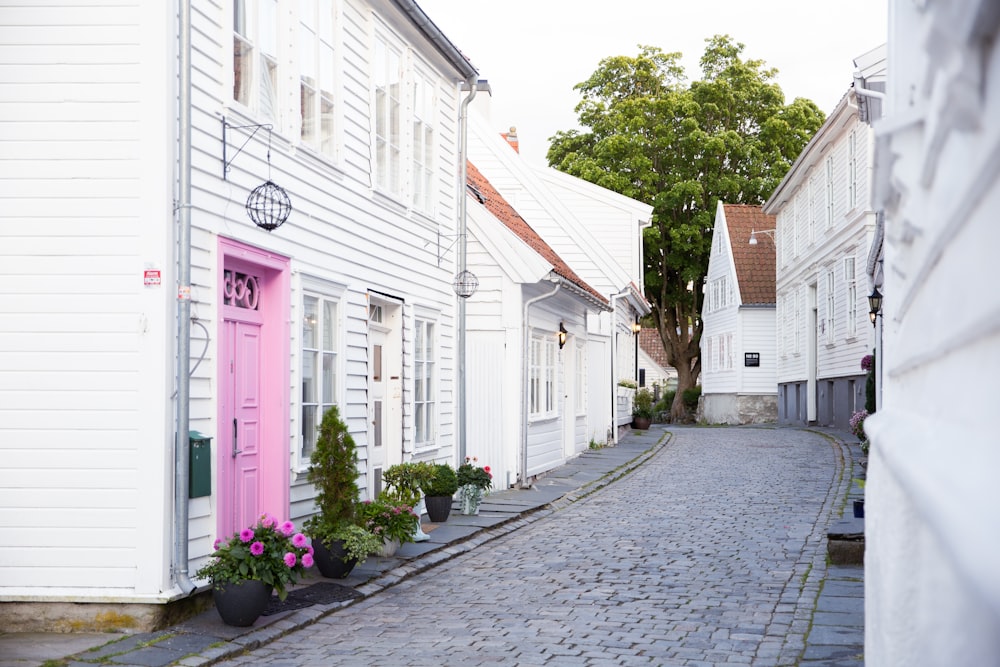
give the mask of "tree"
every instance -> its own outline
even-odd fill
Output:
[[[561,131],[551,138],[547,158],[550,166],[653,206],[653,224],[644,233],[644,278],[646,295],[669,362],[678,372],[678,388],[670,412],[675,419],[684,415],[683,390],[695,386],[702,370],[700,357],[702,282],[707,272],[716,203],[763,204],[825,118],[813,102],[800,98],[786,106],[780,86],[773,82],[777,70],[765,68],[763,61],[740,59],[744,45],[719,35],[709,39],[700,63],[704,79],[687,84],[678,53],[666,53],[655,47],[641,46],[637,57],[619,56],[604,58],[590,78],[576,86],[583,98],[576,108],[582,131]]]

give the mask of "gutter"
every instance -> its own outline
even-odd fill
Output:
[[[529,308],[536,303],[554,296],[559,292],[563,285],[562,279],[551,274],[549,280],[556,280],[556,285],[550,292],[528,299],[524,304],[522,326],[523,333],[522,352],[522,387],[521,410],[521,450],[519,475],[522,488],[529,488],[527,481],[528,410],[529,380],[528,374],[529,358],[530,330],[528,324]]]
[[[179,103],[178,180],[178,213],[177,250],[178,254],[177,301],[177,391],[176,424],[174,443],[174,514],[173,568],[174,578],[184,594],[190,594],[196,587],[188,576],[189,548],[188,521],[189,452],[187,440],[190,428],[190,387],[191,263],[191,180],[192,160],[191,115],[192,83],[191,0],[181,0],[179,10],[179,82],[178,99]]]
[[[459,240],[458,275],[467,269],[467,177],[468,109],[477,92],[477,76],[468,78],[469,94],[461,103],[459,119],[460,142],[459,146],[460,178],[458,186],[459,214]],[[458,432],[457,461],[459,465],[464,462],[467,455],[466,407],[467,403],[466,382],[466,297],[456,296],[458,300],[457,364],[458,382],[457,428]]]
[[[467,80],[478,76],[478,71],[433,22],[413,0],[392,0],[394,4],[412,21],[435,47],[442,56]]]

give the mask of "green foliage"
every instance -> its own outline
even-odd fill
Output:
[[[682,401],[684,406],[689,412],[693,412],[697,410],[698,404],[702,391],[702,387],[699,385],[694,387],[686,389],[682,392]]]
[[[589,79],[575,86],[583,98],[576,108],[579,125],[587,130],[558,132],[552,139],[547,156],[550,166],[654,206],[653,225],[644,232],[646,296],[653,305],[653,317],[667,351],[668,363],[677,369],[679,390],[695,386],[701,370],[699,355],[702,297],[699,287],[706,276],[717,203],[760,204],[766,200],[825,118],[814,103],[800,98],[786,106],[781,88],[773,81],[777,70],[765,68],[763,61],[740,59],[744,46],[728,36],[710,37],[700,63],[704,79],[688,83],[680,63],[681,53],[665,53],[656,47],[642,46],[636,57],[616,56],[603,59]],[[684,405],[675,400],[671,412],[679,415]]]
[[[486,490],[492,487],[492,474],[489,466],[477,466],[477,457],[466,457],[466,462],[459,466],[457,473],[458,483],[460,487],[468,485],[473,486],[481,490]]]
[[[656,404],[654,411],[655,414],[669,413],[675,397],[676,391],[668,390],[663,393],[660,399]]]
[[[258,580],[274,588],[283,601],[287,594],[286,586],[294,583],[306,567],[311,567],[313,563],[307,538],[296,531],[291,521],[280,523],[273,517],[264,513],[254,526],[241,530],[224,541],[218,540],[211,561],[196,572],[196,577],[208,579],[214,584],[236,583],[246,580]]]
[[[360,512],[364,528],[382,540],[390,540],[395,539],[401,542],[411,542],[420,518],[414,513],[411,505],[399,502],[392,494],[383,491],[376,500],[363,502],[360,507]]]
[[[335,539],[341,539],[345,527],[356,523],[356,513],[361,494],[357,484],[358,457],[355,444],[336,406],[332,406],[324,414],[319,429],[319,433],[307,475],[308,481],[314,485],[317,493],[315,500],[319,513],[305,522],[305,530],[314,539],[318,539],[328,546]]]
[[[452,497],[457,491],[459,486],[456,472],[450,465],[442,463],[434,466],[434,478],[425,486],[421,488],[426,496],[443,496]]]
[[[419,501],[422,489],[434,478],[435,471],[434,464],[426,462],[407,462],[394,465],[385,470],[382,478],[387,487],[388,495],[395,500],[413,506]]]
[[[632,413],[633,417],[638,417],[652,419],[654,412],[653,408],[654,398],[652,392],[647,388],[641,388],[636,391],[633,398],[632,409]]]
[[[383,539],[360,525],[350,524],[340,528],[332,535],[332,539],[338,541],[343,545],[344,553],[344,562],[355,561],[357,565],[363,563],[369,555],[379,552],[384,544]]]

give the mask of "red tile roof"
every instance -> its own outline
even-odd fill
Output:
[[[776,248],[773,236],[776,225],[776,217],[764,214],[761,206],[724,204],[724,211],[729,233],[729,239],[735,265],[742,303],[746,305],[772,305],[776,303],[776,279],[775,274]],[[749,240],[752,230],[770,230],[770,234],[756,233],[755,237],[757,241],[757,245],[750,245]]]
[[[497,191],[488,180],[472,163],[467,162],[467,183],[482,196],[484,205],[490,213],[552,265],[555,273],[607,305],[608,300],[578,276]]]
[[[639,334],[639,343],[642,350],[648,354],[653,361],[663,368],[667,368],[671,367],[667,360],[667,354],[657,329],[653,328],[643,328]]]

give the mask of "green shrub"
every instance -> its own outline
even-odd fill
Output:
[[[654,412],[658,414],[666,413],[669,414],[677,391],[665,391],[654,408]]]
[[[634,417],[647,418],[651,419],[653,416],[653,393],[647,388],[643,388],[637,390],[633,398],[633,406],[632,413]]]
[[[686,389],[682,392],[682,400],[686,409],[692,413],[697,410],[699,398],[700,398],[702,390],[701,385]]]
[[[452,496],[458,491],[458,479],[455,471],[449,464],[436,464],[434,467],[434,478],[421,489],[426,496]]]

